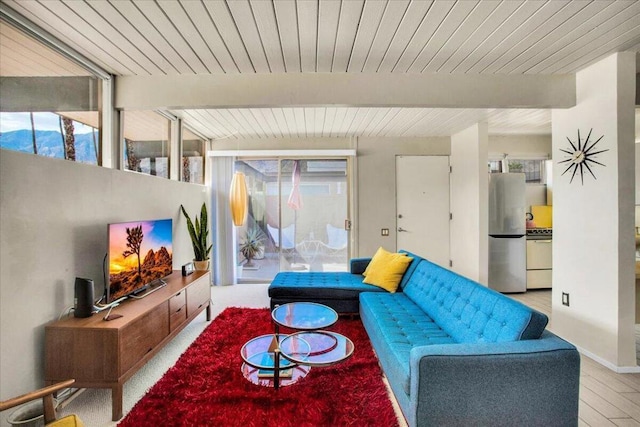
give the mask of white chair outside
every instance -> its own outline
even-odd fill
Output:
[[[339,250],[346,249],[348,242],[348,231],[342,228],[336,227],[330,224],[326,224],[326,228],[328,240],[326,244],[328,248],[335,250]]]
[[[282,245],[280,244],[280,240],[279,229],[268,224],[267,223],[267,228],[270,235],[276,247],[276,248],[291,252],[295,249],[295,224],[292,224],[282,229]]]
[[[324,245],[327,251],[327,255],[333,258],[340,258],[345,256],[346,251],[348,244],[348,231],[343,228],[336,227],[330,224],[326,224],[327,239],[327,243]]]

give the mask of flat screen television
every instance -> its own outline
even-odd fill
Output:
[[[172,256],[172,219],[159,219],[161,220],[140,221],[108,224],[108,244],[109,278],[106,288],[106,303],[110,303],[124,297],[141,292],[149,287],[149,285],[171,274],[173,269]]]

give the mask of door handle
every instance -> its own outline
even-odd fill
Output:
[[[400,227],[396,230],[399,232],[407,232],[407,230],[406,230],[401,227]]]

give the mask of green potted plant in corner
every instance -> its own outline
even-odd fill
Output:
[[[264,233],[257,227],[248,228],[243,241],[239,244],[239,251],[247,261],[244,267],[254,267],[253,260],[254,259],[264,252]]]
[[[199,219],[196,215],[195,226],[182,204],[180,207],[187,221],[187,227],[191,239],[194,252],[194,262],[196,270],[205,271],[209,269],[209,254],[213,245],[208,245],[208,219],[206,204],[203,202]]]

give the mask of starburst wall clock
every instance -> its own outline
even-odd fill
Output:
[[[568,158],[558,162],[559,164],[568,163],[568,167],[564,170],[563,175],[572,170],[570,184],[579,171],[582,185],[584,185],[584,174],[588,171],[594,179],[597,179],[591,167],[597,165],[605,166],[604,164],[593,159],[593,157],[609,150],[607,149],[596,151],[594,149],[604,136],[602,136],[590,144],[590,139],[593,129],[590,130],[584,142],[581,140],[580,131],[578,128],[577,135],[577,141],[572,141],[568,136],[567,139],[570,145],[567,149],[559,149],[568,155]]]

